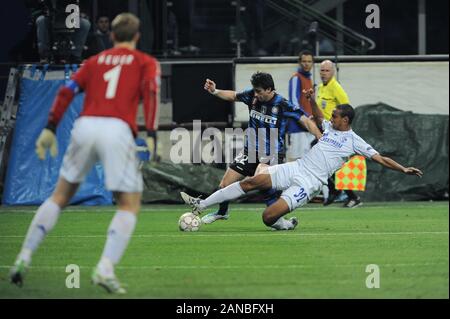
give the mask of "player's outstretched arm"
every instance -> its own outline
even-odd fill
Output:
[[[372,160],[388,168],[402,172],[409,175],[415,175],[419,177],[423,177],[423,172],[420,170],[414,167],[405,167],[388,157],[382,156],[379,154],[375,154],[377,155],[372,156]]]
[[[304,115],[302,115],[300,119],[300,123],[312,134],[316,137],[315,138],[319,140],[322,136],[323,135],[319,129],[314,121]]]
[[[220,90],[216,88],[216,83],[210,79],[206,79],[204,86],[204,89],[209,92],[209,93],[218,97],[224,100],[232,102],[236,101],[236,92],[231,90]]]
[[[305,94],[306,98],[310,101],[311,105],[313,118],[317,125],[321,127],[322,125],[323,119],[324,119],[322,111],[320,110],[315,101],[315,97],[313,88],[308,90],[303,90],[302,93]]]

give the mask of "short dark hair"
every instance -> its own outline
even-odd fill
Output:
[[[311,56],[313,59],[314,61],[314,55],[311,51],[307,50],[302,50],[299,54],[299,59],[300,61],[303,55]]]
[[[347,104],[341,104],[336,106],[336,107],[340,112],[340,116],[343,117],[347,117],[349,120],[349,124],[351,124],[355,116],[355,112],[353,107],[351,105]]]
[[[109,21],[110,21],[109,17],[106,15],[99,15],[98,17],[97,15],[96,22],[97,24],[101,18],[107,18],[108,20]]]
[[[128,13],[122,13],[115,17],[111,24],[112,28],[112,33],[113,31],[115,37],[115,41],[120,42],[128,42],[132,41],[135,35],[139,32],[140,20],[134,14]]]
[[[251,83],[253,87],[257,87],[266,90],[270,88],[271,90],[275,90],[275,87],[274,82],[272,76],[268,73],[261,72],[257,71],[259,72],[254,73],[251,78]]]

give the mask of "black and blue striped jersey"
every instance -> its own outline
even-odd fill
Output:
[[[236,100],[244,103],[248,106],[249,112],[249,120],[248,125],[249,129],[247,132],[245,142],[245,151],[249,150],[258,152],[260,154],[271,155],[276,154],[285,154],[285,136],[288,118],[292,118],[299,122],[300,117],[305,114],[302,110],[297,108],[286,99],[280,95],[276,93],[270,101],[264,102],[258,101],[254,94],[254,90],[250,89],[236,94]],[[276,141],[271,142],[270,135],[277,131]],[[265,149],[260,151],[260,147]]]

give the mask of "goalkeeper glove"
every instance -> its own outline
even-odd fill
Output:
[[[47,128],[44,128],[39,136],[37,141],[36,144],[36,153],[38,157],[42,160],[46,159],[45,158],[46,150],[50,148],[50,154],[53,158],[54,157],[58,154],[58,149],[56,137],[55,133],[51,130]]]
[[[148,149],[152,155],[150,160],[155,159],[156,159],[156,131],[150,130],[149,131],[148,129],[147,134],[146,142]]]
[[[154,137],[147,137],[146,140],[147,147],[150,152],[150,153],[154,152],[155,148],[155,142]]]

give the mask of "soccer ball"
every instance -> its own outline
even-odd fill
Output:
[[[181,231],[190,232],[198,231],[200,227],[201,223],[201,221],[200,217],[196,215],[191,212],[186,212],[188,213],[185,213],[181,216],[180,217],[178,222],[179,228]]]

